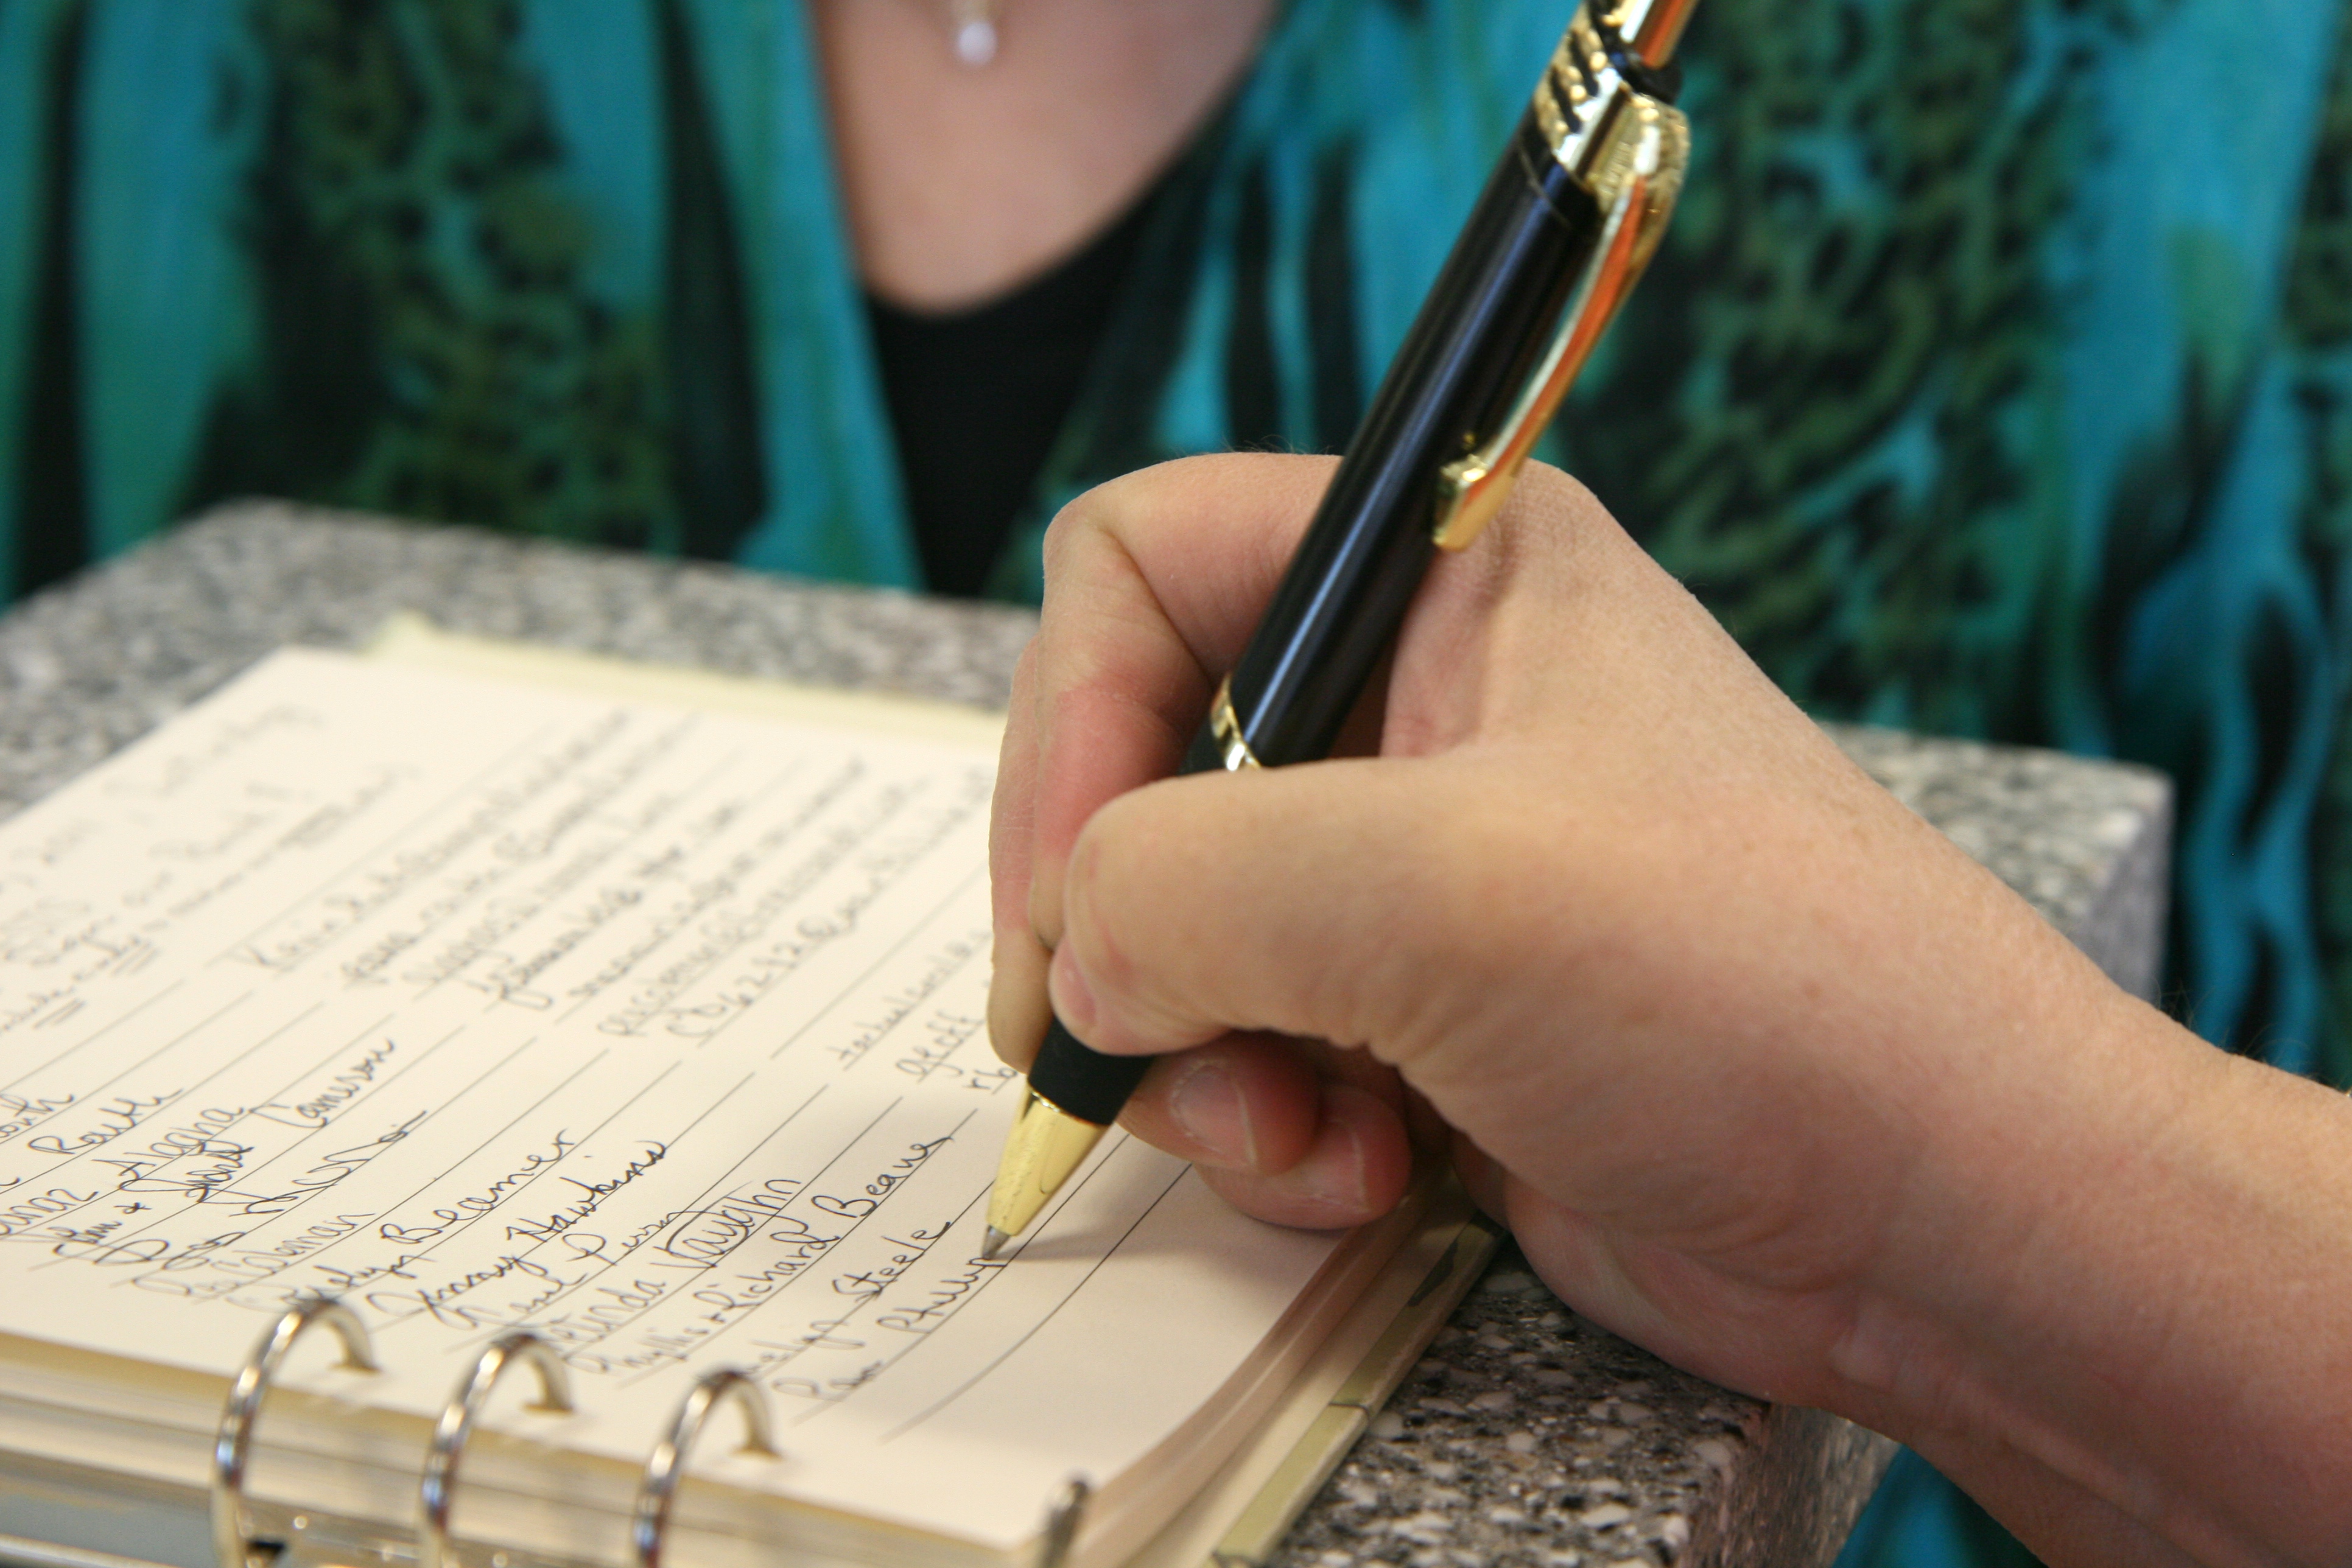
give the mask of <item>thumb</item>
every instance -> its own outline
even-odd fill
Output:
[[[1076,843],[1065,876],[1066,930],[1048,977],[1055,1012],[1087,1044],[1112,1054],[1169,1053],[1238,1030],[1267,1030],[1371,1049],[1397,1063],[1450,1005],[1432,978],[1445,972],[1442,945],[1460,890],[1439,885],[1447,855],[1428,853],[1431,775],[1442,759],[1331,760],[1274,770],[1172,779],[1126,793],[1097,810]]]

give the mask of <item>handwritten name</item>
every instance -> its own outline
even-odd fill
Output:
[[[0,1093],[0,1143],[5,1143],[39,1125],[51,1116],[78,1103],[78,1097],[70,1093],[56,1097],[35,1098],[11,1093]]]
[[[314,1130],[324,1126],[337,1110],[357,1097],[380,1078],[379,1070],[397,1052],[397,1043],[387,1039],[342,1066],[325,1082],[299,1099],[268,1103],[256,1109],[257,1116],[282,1124]]]
[[[116,1095],[92,1109],[97,1122],[71,1138],[48,1134],[27,1141],[26,1147],[36,1153],[62,1157],[70,1156],[107,1144],[130,1132],[178,1099],[184,1091],[174,1090],[157,1095],[138,1096]]]
[[[812,1196],[811,1205],[820,1212],[834,1218],[859,1220],[871,1216],[895,1189],[901,1186],[933,1157],[939,1150],[953,1141],[953,1134],[908,1145],[907,1153],[895,1159],[887,1168],[865,1184],[861,1192],[848,1196],[822,1193]]]
[[[51,1228],[60,1219],[98,1198],[97,1191],[64,1186],[53,1186],[37,1194],[11,1193],[7,1202],[0,1207],[0,1240],[32,1239],[49,1240]]]
[[[990,937],[983,932],[957,938],[929,958],[923,972],[913,981],[885,997],[880,1017],[861,1023],[847,1041],[835,1049],[835,1055],[845,1066],[854,1063],[916,1012],[977,954],[987,950]],[[927,1077],[937,1066],[925,1067],[926,1053],[919,1048],[897,1064],[899,1071],[908,1071],[919,1078]]]
[[[618,737],[630,722],[626,714],[615,709],[526,764],[519,777],[484,791],[467,815],[434,838],[403,847],[263,937],[232,949],[230,956],[258,968],[290,970],[426,880],[445,873],[466,852],[488,841]]]
[[[546,1151],[534,1151],[521,1155],[513,1168],[494,1178],[486,1187],[430,1209],[421,1224],[399,1224],[387,1220],[378,1226],[379,1239],[395,1245],[416,1245],[432,1239],[489,1213],[577,1146],[577,1141],[563,1130],[554,1134]]]
[[[410,1291],[370,1292],[364,1300],[371,1310],[398,1322],[425,1313],[442,1325],[467,1329],[499,1326],[529,1315],[575,1283],[550,1266],[521,1253],[500,1255],[487,1266],[465,1271],[438,1284]],[[518,1276],[538,1282],[540,1288],[526,1297],[492,1306],[459,1304],[457,1299],[480,1287]]]
[[[657,1141],[644,1144],[644,1151],[614,1176],[602,1180],[587,1181],[567,1175],[560,1182],[581,1195],[575,1201],[539,1218],[515,1220],[506,1227],[507,1239],[547,1241],[568,1232],[593,1216],[606,1200],[646,1173],[667,1156],[667,1145]]]
[[[875,1317],[877,1327],[910,1333],[929,1333],[953,1312],[1010,1260],[987,1260],[975,1258],[961,1271],[928,1283],[926,1299],[916,1304],[894,1306]]]
[[[731,1193],[681,1217],[680,1223],[659,1242],[653,1260],[656,1266],[698,1270],[715,1267],[740,1246],[760,1233],[761,1226],[775,1222],[802,1191],[802,1183],[792,1177],[771,1177],[755,1186]]]
[[[883,1242],[892,1249],[878,1265],[837,1275],[831,1284],[835,1294],[855,1298],[862,1304],[876,1300],[924,1259],[931,1246],[945,1233],[945,1227],[930,1228],[914,1228],[904,1238],[886,1237]]]

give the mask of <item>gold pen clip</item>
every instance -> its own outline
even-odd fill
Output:
[[[1559,331],[1496,434],[1441,470],[1433,536],[1438,547],[1455,551],[1471,544],[1498,513],[1525,462],[1589,356],[1657,247],[1682,183],[1688,155],[1687,122],[1679,111],[1620,82],[1612,84],[1619,101],[1599,104],[1594,118],[1606,118],[1598,136],[1578,135],[1572,139],[1585,182],[1606,213],[1601,235],[1564,313]],[[1558,80],[1557,67],[1539,91],[1538,109]],[[1559,152],[1565,162],[1571,148],[1564,138]]]

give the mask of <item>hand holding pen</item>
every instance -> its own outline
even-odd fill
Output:
[[[1688,141],[1681,117],[1670,107],[1672,56],[1694,0],[1598,0],[1579,10],[1328,489],[1263,619],[1209,705],[1207,721],[1181,761],[1181,772],[1253,770],[1325,757],[1391,643],[1435,550],[1465,549],[1496,516],[1552,413],[1655,247],[1679,187]],[[991,1199],[985,1256],[1024,1229],[1118,1116],[1150,1063],[1097,1052],[1057,1022],[1047,1029]]]
[[[1160,1061],[1126,1119],[1245,1211],[1286,1224],[1349,1225],[1391,1206],[1412,1164],[1405,1123],[1450,1134],[1455,1167],[1568,1305],[1685,1369],[1756,1397],[1840,1415],[1909,1444],[2053,1562],[2352,1562],[2352,1426],[2345,1422],[2352,1114],[2332,1089],[2213,1049],[2113,984],[2030,907],[1846,761],[1685,593],[1570,480],[1532,467],[1482,549],[1433,563],[1397,632],[1392,667],[1371,695],[1379,756],[1217,778],[1165,778],[1255,622],[1333,476],[1326,460],[1235,455],[1169,465],[1104,486],[1055,526],[1045,624],[1015,685],[993,845],[999,966],[991,1030],[1016,1058],[1047,1031],[1045,990],[1100,1054]]]

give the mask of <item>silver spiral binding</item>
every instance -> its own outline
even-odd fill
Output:
[[[642,1475],[633,1512],[632,1544],[639,1568],[659,1568],[668,1521],[688,1454],[712,1410],[722,1399],[732,1399],[742,1412],[746,1437],[739,1451],[775,1458],[771,1418],[761,1388],[740,1370],[722,1367],[703,1375],[689,1391],[667,1434],[656,1445]]]
[[[528,1408],[562,1414],[572,1412],[567,1368],[548,1343],[526,1330],[502,1335],[486,1348],[445,1408],[436,1425],[420,1486],[417,1538],[418,1568],[441,1568],[455,1559],[449,1525],[458,1464],[476,1419],[501,1375],[519,1357],[529,1361],[538,1376],[541,1398]]]
[[[370,1373],[378,1371],[368,1333],[357,1315],[331,1297],[304,1298],[280,1316],[257,1344],[235,1378],[225,1404],[214,1447],[210,1488],[210,1521],[217,1568],[258,1568],[276,1558],[284,1542],[257,1541],[245,1488],[256,1417],[278,1368],[296,1340],[312,1324],[323,1322],[337,1333],[343,1350],[342,1367]]]
[[[270,1568],[289,1543],[257,1538],[245,1487],[258,1409],[293,1343],[314,1323],[325,1322],[342,1343],[341,1367],[371,1374],[380,1371],[367,1330],[357,1315],[332,1297],[309,1297],[282,1314],[257,1343],[231,1385],[215,1442],[210,1493],[210,1515],[216,1568]],[[473,1427],[499,1381],[516,1359],[528,1361],[538,1377],[540,1398],[526,1408],[567,1415],[573,1410],[568,1370],[550,1343],[526,1330],[503,1334],[486,1347],[446,1406],[436,1424],[419,1486],[415,1545],[417,1568],[458,1568],[450,1524],[458,1468]],[[731,1399],[742,1412],[745,1439],[738,1451],[774,1457],[772,1421],[761,1389],[748,1375],[724,1367],[698,1378],[647,1459],[633,1510],[631,1540],[635,1562],[642,1568],[661,1568],[667,1529],[690,1451],[717,1406]],[[1066,1568],[1092,1492],[1087,1479],[1075,1475],[1050,1503],[1033,1568]],[[387,1542],[380,1549],[388,1561],[394,1549]]]
[[[1082,1476],[1073,1476],[1050,1507],[1046,1526],[1040,1537],[1036,1568],[1064,1568],[1077,1536],[1091,1493],[1090,1483]]]

